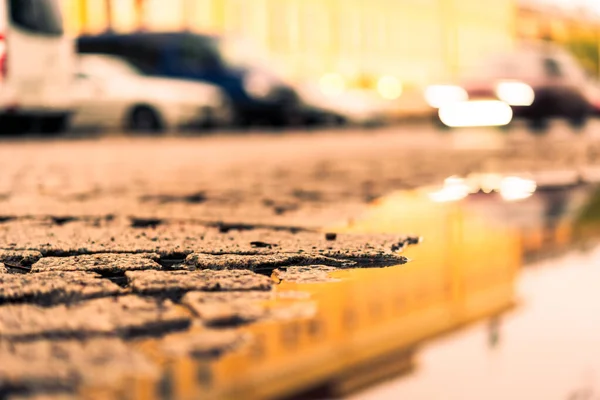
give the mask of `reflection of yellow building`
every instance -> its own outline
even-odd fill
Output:
[[[421,84],[444,77],[461,65],[471,63],[474,59],[491,50],[499,50],[511,46],[514,32],[514,0],[481,1],[477,0],[167,0],[62,0],[65,4],[67,26],[72,33],[103,31],[110,23],[115,31],[129,31],[137,29],[140,24],[151,30],[180,29],[186,27],[194,30],[236,33],[247,37],[265,48],[285,69],[291,77],[315,79],[329,72],[340,73],[347,77],[365,78],[362,82],[373,82],[373,78],[386,74],[396,76],[405,84]]]

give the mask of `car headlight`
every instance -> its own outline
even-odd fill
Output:
[[[273,80],[265,74],[254,72],[248,74],[244,79],[243,85],[246,92],[251,96],[256,98],[263,99],[269,97],[273,91],[275,86]]]
[[[497,84],[495,92],[499,99],[512,106],[529,106],[534,102],[535,96],[534,90],[528,85],[524,83],[516,81],[505,81]]]
[[[469,127],[492,126],[506,126],[512,121],[513,115],[512,109],[507,103],[497,100],[480,100],[478,101],[466,101],[447,104],[439,109],[438,114],[441,122],[448,127]]]
[[[502,180],[499,190],[501,196],[504,200],[511,201],[522,200],[531,197],[537,189],[537,185],[535,181],[528,179],[517,177],[507,177]]]
[[[458,86],[450,85],[432,85],[427,88],[425,92],[425,98],[427,102],[431,107],[439,109],[445,105],[468,100],[468,94],[464,89]]]
[[[385,99],[390,100],[394,100],[399,98],[402,94],[403,88],[401,83],[396,77],[387,75],[381,77],[378,81],[377,86],[377,90],[380,95]]]

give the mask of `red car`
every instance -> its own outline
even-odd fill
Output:
[[[453,115],[462,110],[475,110],[483,112],[489,107],[491,117],[503,114],[497,125],[505,125],[514,118],[526,119],[534,129],[545,128],[551,118],[565,118],[575,129],[584,126],[591,112],[591,106],[588,94],[587,76],[577,61],[567,52],[555,46],[545,43],[524,45],[516,51],[487,58],[461,79],[457,85],[431,86],[426,94],[427,99],[432,106],[439,109],[440,119],[444,122],[443,115]],[[467,107],[471,104],[478,107]]]

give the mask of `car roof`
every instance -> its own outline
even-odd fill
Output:
[[[187,36],[192,36],[210,39],[215,39],[220,36],[213,34],[179,31],[174,31],[158,32],[152,31],[154,32],[143,32],[121,33],[107,32],[99,34],[85,34],[78,37],[78,40],[89,40],[122,39],[126,38],[135,39],[145,39],[166,40],[175,39]]]

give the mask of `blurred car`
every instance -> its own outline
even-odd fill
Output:
[[[348,90],[343,93],[332,95],[324,94],[320,87],[307,84],[298,88],[299,94],[302,100],[305,122],[311,125],[319,125],[323,124],[332,125],[343,125],[376,126],[383,125],[391,119],[392,112],[391,102],[381,98],[371,91]]]
[[[137,131],[161,131],[169,129],[202,125],[226,123],[230,115],[230,108],[227,98],[218,87],[208,84],[168,78],[148,77],[128,62],[118,57],[103,55],[86,54],[78,57],[75,92],[75,98],[78,104],[72,124],[75,129],[98,127],[121,128]]]
[[[67,125],[72,105],[70,95],[72,80],[74,56],[74,42],[65,36],[59,6],[55,0],[0,0],[0,132],[17,132],[37,125],[38,130],[45,133],[55,133],[63,130]]]
[[[532,128],[544,128],[551,118],[565,118],[575,129],[584,126],[590,113],[591,108],[586,91],[587,77],[583,69],[568,52],[547,43],[529,43],[512,52],[491,56],[465,75],[457,85],[433,85],[427,88],[425,95],[430,106],[438,110],[438,117],[446,126],[491,125],[507,125],[514,118],[522,118],[528,120]]]
[[[77,38],[78,53],[99,53],[119,56],[126,59],[147,75],[208,82],[221,87],[232,102],[237,123],[242,124],[265,120],[274,124],[283,125],[294,121],[300,113],[299,100],[295,89],[279,77],[270,69],[258,63],[253,63],[248,57],[240,56],[227,38],[186,32],[160,33],[106,34],[94,36],[84,36]]]
[[[592,114],[596,116],[600,116],[600,83],[595,81],[590,80],[587,87],[587,95],[591,106]]]

